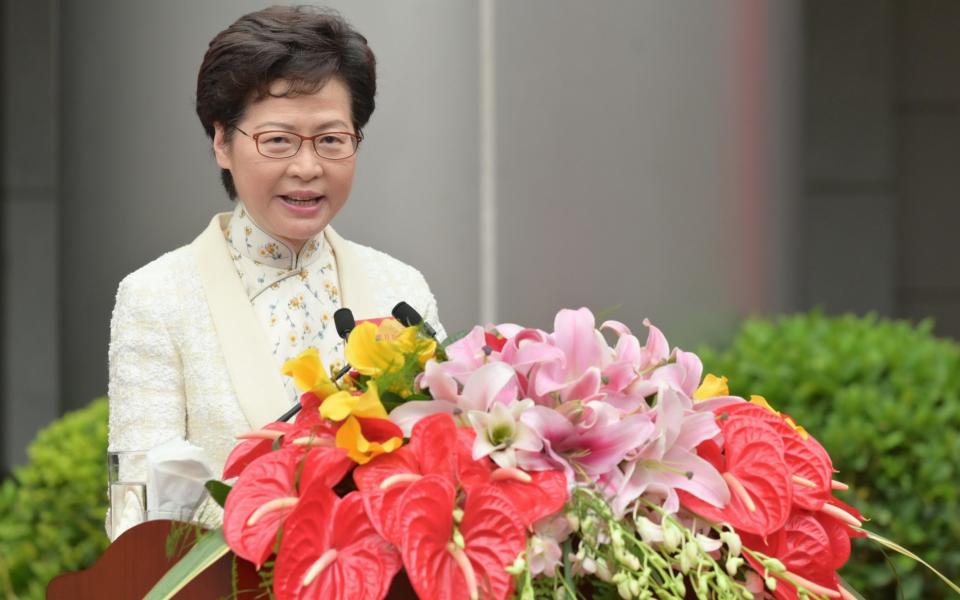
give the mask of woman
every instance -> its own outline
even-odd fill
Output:
[[[232,212],[219,214],[193,243],[166,254],[128,276],[120,283],[111,326],[110,365],[110,451],[146,450],[179,438],[203,449],[214,473],[219,474],[238,434],[275,420],[297,400],[297,390],[280,373],[281,364],[308,348],[317,346],[326,366],[336,370],[343,362],[343,347],[330,316],[340,307],[350,308],[357,319],[387,316],[398,301],[407,301],[441,332],[434,298],[420,272],[378,251],[340,238],[329,224],[349,198],[363,128],[374,109],[375,59],[365,40],[336,14],[308,7],[274,7],[241,17],[211,41],[198,74],[196,110],[212,145],[227,194],[237,204]]]

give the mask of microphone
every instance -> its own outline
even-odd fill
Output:
[[[352,331],[356,326],[356,322],[351,310],[348,308],[341,308],[336,311],[333,316],[336,330],[340,338],[346,341]]]
[[[418,326],[422,325],[423,329],[428,336],[436,340],[436,332],[429,323],[425,322],[420,314],[406,302],[400,301],[394,307],[391,312],[392,316],[405,327]]]
[[[348,337],[357,324],[351,310],[345,307],[337,310],[334,314],[334,324],[339,337],[346,341]],[[294,406],[277,420],[283,422],[288,421],[302,409],[302,404],[298,401]],[[348,362],[343,368],[335,374],[332,380],[335,383],[350,371],[351,367]]]

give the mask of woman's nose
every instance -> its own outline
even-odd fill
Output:
[[[291,158],[287,169],[289,174],[304,180],[309,180],[323,175],[323,159],[319,157],[312,145],[308,143],[303,143],[301,147],[295,155]]]

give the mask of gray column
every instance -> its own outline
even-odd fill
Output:
[[[782,309],[793,276],[789,238],[794,190],[791,166],[798,113],[790,92],[796,88],[797,69],[781,69],[796,63],[797,18],[794,2],[585,2],[543,0],[496,3],[496,143],[499,319],[549,326],[555,309],[585,305],[597,311],[622,304],[611,316],[638,327],[645,316],[664,328],[671,340],[688,346],[723,340],[745,313]]]
[[[3,315],[3,386],[0,417],[2,441],[0,471],[25,461],[25,448],[37,430],[59,415],[59,337],[57,311],[60,290],[57,258],[58,240],[57,57],[57,1],[28,2],[5,0],[2,5],[3,73],[2,209],[3,270]]]

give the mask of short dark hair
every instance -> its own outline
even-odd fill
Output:
[[[291,83],[281,96],[315,93],[333,77],[340,78],[350,91],[352,124],[359,136],[375,108],[376,76],[376,59],[364,36],[355,31],[336,11],[309,6],[274,6],[241,17],[211,41],[198,73],[195,110],[207,134],[213,140],[215,122],[224,125],[228,141],[249,103],[270,95],[270,85],[281,79]],[[230,199],[236,198],[236,189],[230,171],[222,168],[221,179]]]

